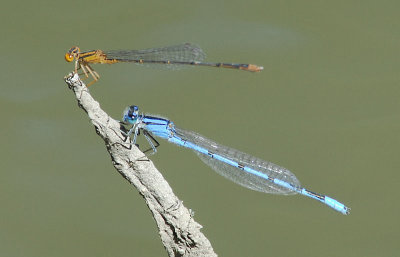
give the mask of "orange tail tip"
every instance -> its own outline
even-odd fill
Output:
[[[248,69],[246,70],[254,72],[259,72],[263,70],[264,68],[263,66],[259,66],[251,64],[249,64],[248,67]]]

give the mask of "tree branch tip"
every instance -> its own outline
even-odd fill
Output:
[[[72,72],[70,73],[64,77],[64,81],[68,84],[68,86],[70,89],[74,87],[83,86],[87,87],[86,86],[82,80],[80,78],[78,74],[79,73]]]

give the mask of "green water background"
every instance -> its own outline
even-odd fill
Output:
[[[89,89],[103,109],[118,119],[126,105],[137,104],[142,111],[168,117],[180,127],[198,132],[216,141],[291,169],[306,188],[336,198],[352,208],[352,214],[346,217],[306,197],[267,195],[242,188],[219,176],[201,162],[192,152],[164,142],[152,159],[187,207],[195,210],[195,219],[204,226],[203,230],[220,256],[399,256],[399,145],[399,93],[400,2],[396,1],[162,1],[4,1],[0,10],[1,45],[0,78],[1,145],[0,200],[0,256],[166,256],[150,213],[139,195],[113,168],[102,140],[97,136],[62,78],[73,69],[73,64],[65,62],[63,55],[74,44],[84,49],[138,49],[192,42],[203,47],[209,61],[246,62],[263,65],[266,69],[260,74],[209,68],[191,68],[174,71],[154,69],[125,64],[95,66],[102,79]]]

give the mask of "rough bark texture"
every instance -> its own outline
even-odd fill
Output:
[[[214,252],[209,240],[199,230],[203,227],[195,221],[192,214],[174,194],[170,186],[153,164],[136,146],[130,144],[130,139],[125,136],[121,132],[121,126],[119,121],[113,119],[105,112],[100,107],[99,103],[92,98],[88,89],[76,73],[72,73],[65,77],[65,81],[69,87],[73,91],[78,102],[78,106],[86,112],[97,133],[104,141],[107,149],[111,157],[112,162],[117,171],[136,188],[143,197],[153,216],[157,224],[162,242],[169,256],[217,256]]]

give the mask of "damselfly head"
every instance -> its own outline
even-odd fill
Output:
[[[133,105],[126,108],[123,113],[123,121],[126,122],[130,123],[132,124],[136,122],[138,116],[139,110],[138,106]]]
[[[75,58],[77,59],[79,56],[80,51],[79,47],[75,46],[71,48],[65,55],[65,60],[68,62],[72,62],[74,59]]]

